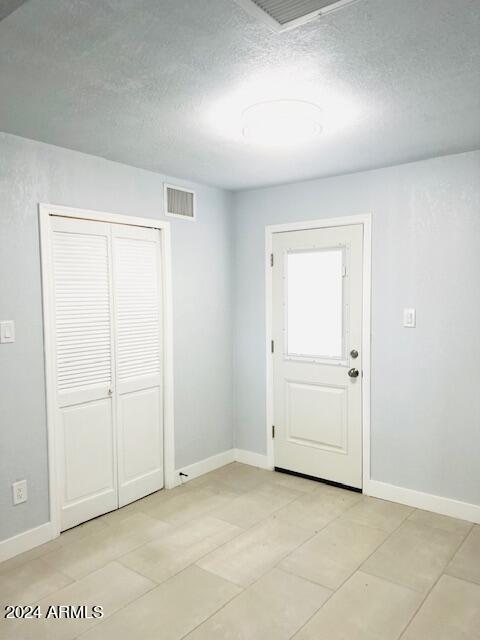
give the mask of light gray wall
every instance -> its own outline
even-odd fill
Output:
[[[373,213],[372,390],[372,476],[376,480],[480,505],[480,183],[480,152],[473,152],[373,171],[234,194],[236,253],[236,333],[235,356],[236,395],[236,447],[265,454],[265,329],[264,306],[264,225],[326,217]],[[402,329],[402,308],[417,308],[417,329]]]
[[[0,319],[14,319],[16,326],[16,343],[0,346],[0,540],[48,521],[47,456],[39,242],[37,204],[44,202],[161,219],[163,176],[90,156],[0,133]],[[175,389],[175,430],[176,464],[178,468],[231,448],[233,443],[232,393],[232,278],[231,193],[194,184],[197,191],[198,217],[195,223],[170,218],[172,228]],[[12,508],[11,483],[22,478],[28,479],[29,501]]]
[[[181,467],[232,447],[232,406],[236,403],[236,447],[265,453],[264,274],[264,225],[298,220],[373,212],[373,320],[372,441],[373,476],[376,480],[480,504],[480,396],[478,388],[480,305],[480,151],[376,171],[234,194],[198,185],[198,222],[172,220],[175,376],[176,466]],[[97,158],[0,133],[0,318],[16,320],[17,343],[0,347],[0,540],[48,521],[47,465],[40,270],[37,205],[41,201],[161,219],[163,176]],[[11,482],[24,477],[29,481],[29,502],[11,507]],[[401,328],[401,311],[405,306],[417,307],[418,325],[414,331]],[[235,334],[235,355],[232,380],[232,339]]]

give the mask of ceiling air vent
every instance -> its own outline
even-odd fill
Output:
[[[195,220],[195,195],[194,191],[173,185],[165,184],[164,187],[165,209],[166,215],[191,220]]]
[[[254,16],[260,19],[274,30],[280,32],[301,25],[327,13],[335,10],[357,1],[358,0],[236,0],[236,2]]]

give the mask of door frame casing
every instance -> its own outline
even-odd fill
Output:
[[[361,215],[345,216],[271,225],[265,226],[265,327],[266,341],[265,345],[266,361],[266,446],[268,467],[274,469],[274,440],[272,436],[272,430],[274,411],[273,361],[271,350],[271,343],[273,335],[273,277],[271,265],[271,255],[273,251],[273,238],[275,233],[357,225],[363,225],[363,276],[362,299],[362,369],[363,373],[362,384],[362,489],[364,493],[368,493],[370,478],[370,428],[371,394],[371,237],[372,217],[370,213]]]
[[[163,406],[164,470],[164,483],[166,490],[175,487],[173,377],[173,319],[170,223],[166,221],[48,204],[39,203],[40,251],[41,266],[44,349],[46,384],[46,410],[47,425],[49,492],[49,510],[53,537],[60,535],[60,516],[61,502],[58,495],[62,489],[58,472],[55,417],[56,413],[55,358],[53,278],[51,254],[51,242],[52,238],[50,220],[52,216],[57,216],[156,229],[160,231],[161,262],[163,294]]]

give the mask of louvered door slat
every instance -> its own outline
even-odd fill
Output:
[[[128,237],[114,237],[116,343],[117,347],[117,370],[119,382],[124,381],[133,377],[160,374],[160,359],[159,340],[160,314],[158,276],[158,247],[156,242]]]
[[[108,236],[56,231],[53,240],[55,296],[55,312],[57,364],[57,387],[59,392],[71,392],[77,389],[101,384],[110,385],[112,380],[111,367],[111,324],[108,242]]]

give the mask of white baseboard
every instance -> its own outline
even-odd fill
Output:
[[[363,489],[364,494],[374,497],[402,504],[475,523],[480,524],[480,505],[473,504],[388,484],[370,479]],[[235,461],[265,469],[271,469],[266,455],[240,449],[235,449]]]
[[[182,484],[182,480],[179,474],[182,472],[189,476],[183,480],[185,481],[191,480],[219,468],[236,461],[262,468],[268,469],[267,456],[244,450],[235,449],[231,449],[175,471],[175,486]],[[5,540],[0,541],[0,563],[17,555],[30,550],[55,538],[55,536],[52,524],[49,522],[37,527],[29,530]]]
[[[205,474],[235,461],[235,450],[233,449],[228,450],[187,466],[175,471],[175,486],[176,486]],[[183,477],[183,482],[180,473],[184,473],[187,477]]]
[[[273,468],[269,465],[267,455],[257,453],[241,449],[235,449],[235,460],[241,463],[257,467],[264,469],[269,469]]]
[[[55,537],[51,523],[49,522],[21,533],[0,542],[0,563],[17,555],[30,550],[51,540]]]
[[[396,486],[371,479],[363,490],[366,495],[406,505],[444,515],[480,524],[480,505],[477,505]],[[195,478],[226,465],[235,461],[264,469],[269,469],[268,459],[266,455],[240,449],[231,449],[210,457],[176,471],[176,487],[182,483],[179,473],[182,472],[188,475],[187,481]],[[52,524],[49,522],[0,542],[0,563],[52,540],[55,536]]]
[[[364,494],[374,497],[398,503],[444,515],[476,523],[480,523],[480,505],[477,505],[414,490],[396,486],[374,480],[370,480],[364,490]]]
[[[175,486],[177,486],[235,461],[264,469],[270,469],[267,456],[262,454],[240,449],[231,449],[182,468],[175,471]],[[181,477],[180,473],[185,473],[188,477]]]

